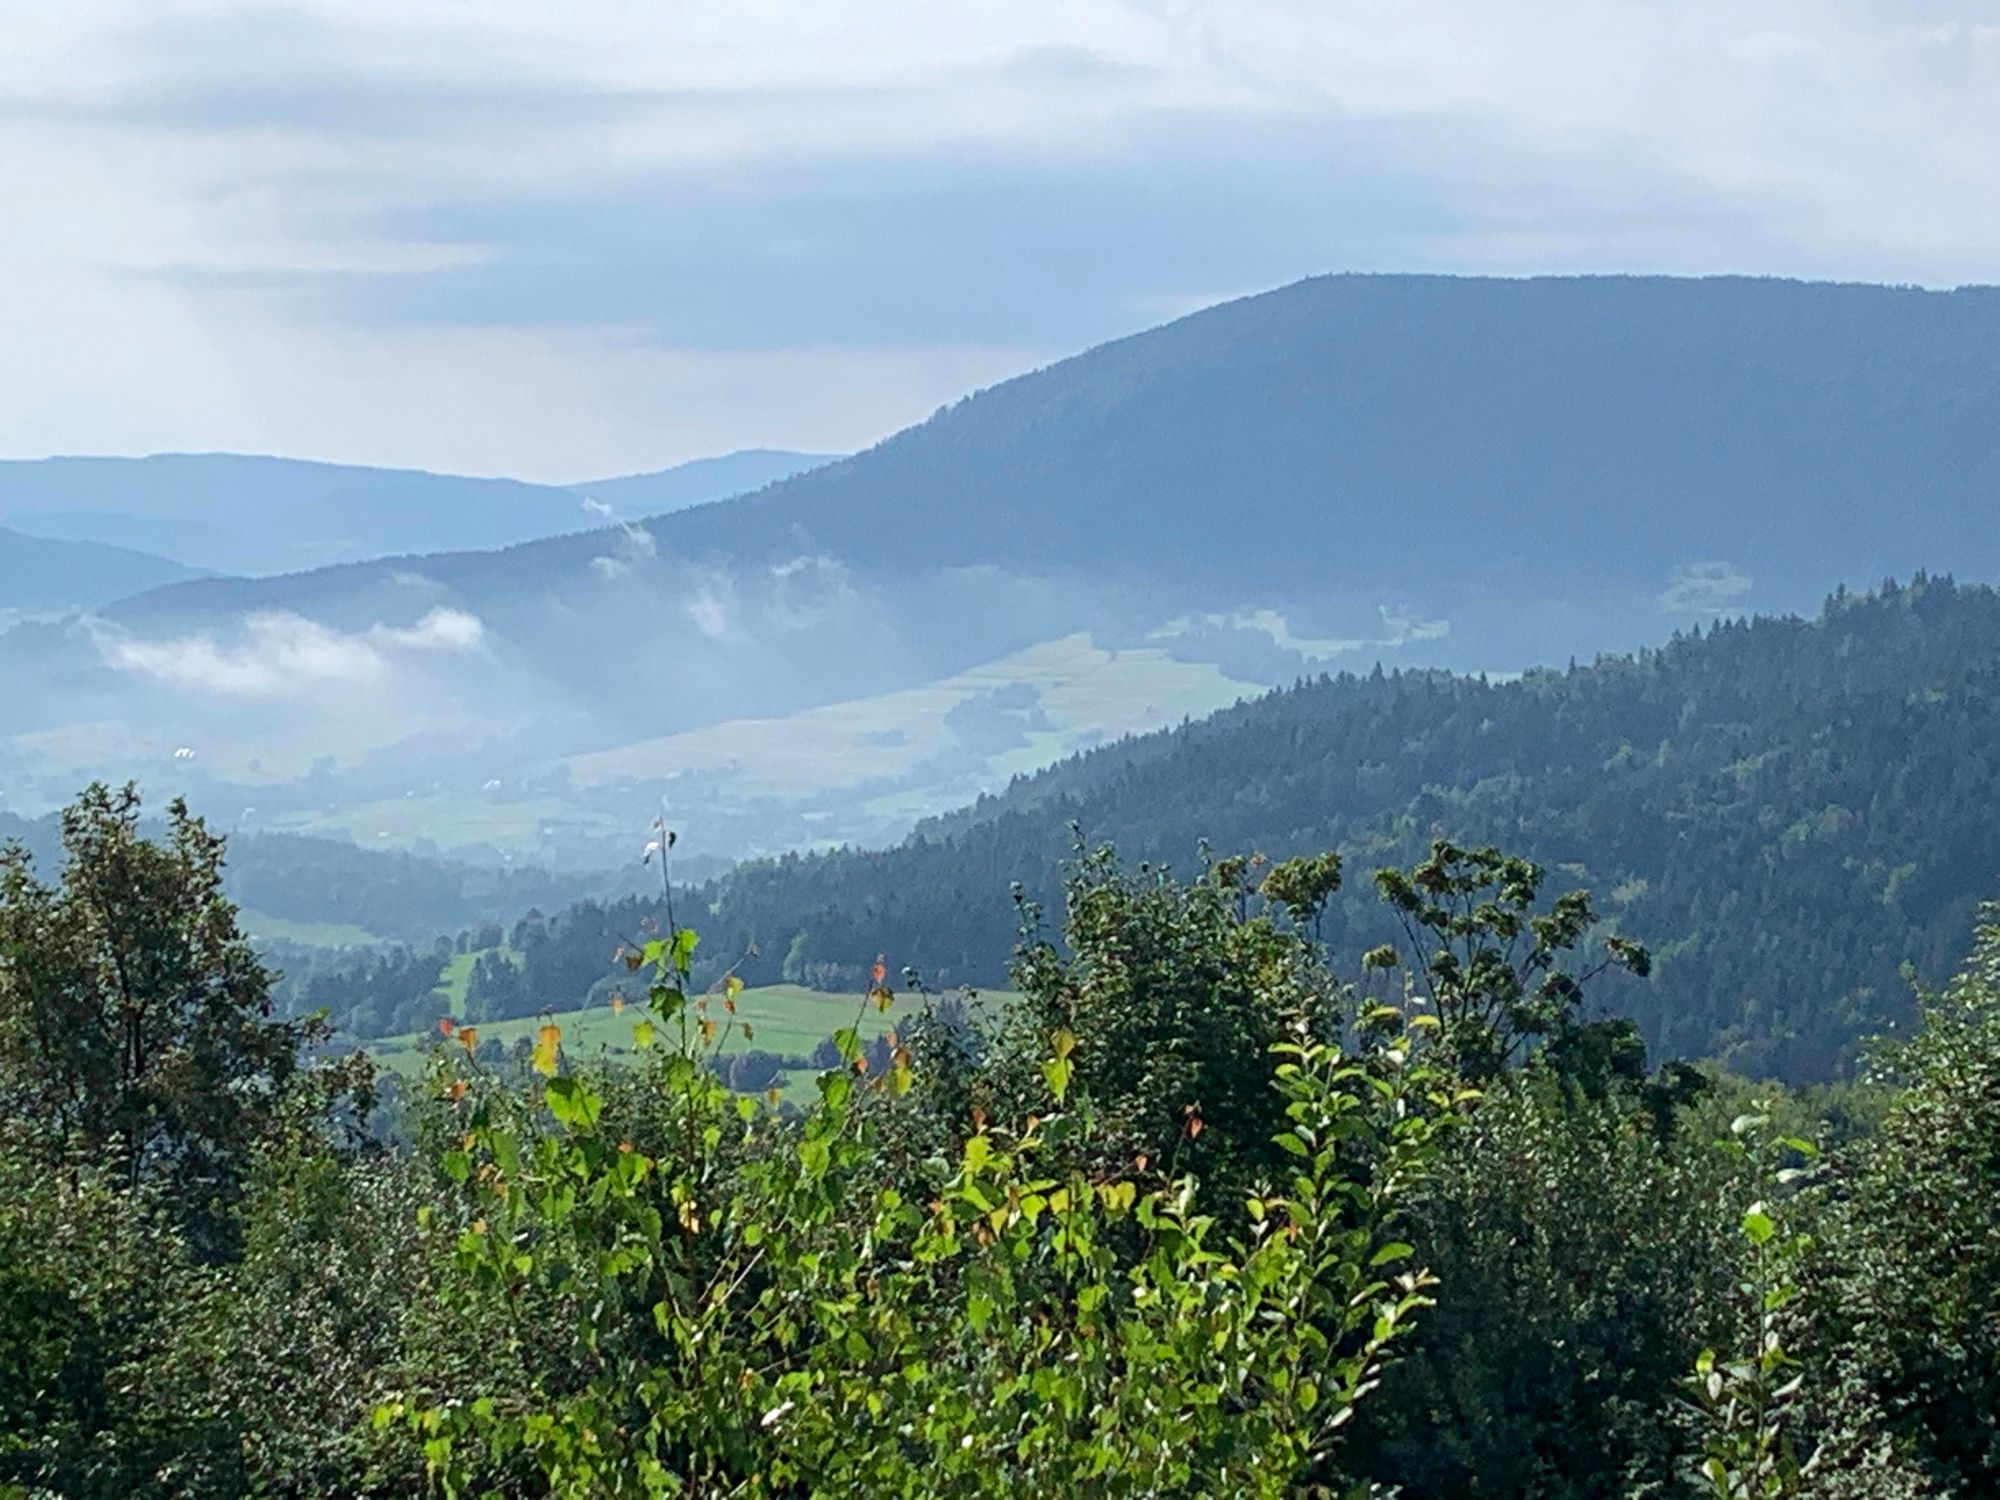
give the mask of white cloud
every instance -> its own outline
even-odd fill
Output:
[[[690,598],[685,607],[688,617],[702,635],[710,639],[720,639],[728,632],[730,621],[729,609],[716,589],[709,585],[704,585]]]
[[[366,635],[371,642],[385,646],[421,651],[462,652],[478,648],[484,642],[485,632],[483,622],[476,616],[466,611],[442,607],[429,610],[413,627],[401,628],[376,625]]]
[[[226,697],[264,698],[294,696],[331,687],[379,686],[390,678],[397,653],[461,653],[478,649],[486,635],[481,620],[465,611],[434,608],[409,628],[377,624],[362,632],[342,632],[289,612],[264,612],[245,616],[239,638],[224,643],[208,632],[149,640],[113,625],[95,621],[91,629],[99,654],[109,666],[175,687]]]
[[[582,500],[583,508],[592,515],[608,521],[618,530],[619,537],[611,552],[592,559],[589,567],[600,578],[608,581],[626,576],[639,564],[653,559],[657,554],[657,541],[653,534],[642,526],[621,519],[610,504],[586,495]]]
[[[1665,590],[1658,596],[1661,606],[1667,611],[1718,614],[1739,608],[1747,601],[1754,579],[1725,561],[1713,560],[1687,563],[1677,569]]]

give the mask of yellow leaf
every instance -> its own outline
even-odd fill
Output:
[[[640,1049],[649,1048],[653,1043],[655,1035],[655,1029],[650,1021],[641,1021],[633,1028],[634,1046]]]
[[[740,995],[744,988],[744,982],[739,976],[731,975],[725,979],[725,993],[729,998],[733,999]]]
[[[558,1046],[545,1042],[538,1042],[532,1052],[532,1066],[536,1071],[546,1077],[554,1078],[558,1070]]]
[[[702,1040],[705,1044],[713,1041],[720,1029],[718,1023],[704,1016],[699,1023]]]

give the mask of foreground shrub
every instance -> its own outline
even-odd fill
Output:
[[[572,1312],[565,1357],[522,1390],[466,1402],[385,1404],[378,1422],[417,1430],[446,1493],[467,1493],[479,1468],[527,1456],[554,1493],[577,1496],[671,1491],[923,1495],[1050,1493],[1070,1485],[1094,1494],[1285,1494],[1330,1478],[1338,1437],[1426,1296],[1429,1281],[1393,1230],[1402,1200],[1431,1161],[1449,1100],[1400,1033],[1350,1053],[1316,1036],[1302,1019],[1271,1061],[1281,1124],[1275,1146],[1293,1168],[1239,1204],[1246,1230],[1230,1234],[1198,1207],[1192,1179],[1157,1186],[1077,1167],[1076,1139],[1098,1129],[1093,1100],[1077,1086],[1078,1035],[1060,1027],[1047,1038],[1040,1109],[1015,1120],[974,1119],[956,1159],[935,1161],[926,1195],[909,1197],[871,1172],[876,1111],[915,1083],[902,1048],[883,1077],[868,1078],[854,1031],[837,1039],[848,1065],[819,1079],[817,1103],[796,1123],[724,1090],[700,1053],[718,1022],[683,996],[687,944],[654,943],[652,1005],[673,1031],[646,1071],[652,1098],[672,1111],[657,1154],[622,1136],[617,1084],[561,1073],[527,1094],[446,1071],[437,1082],[464,1126],[443,1167],[464,1193],[454,1306],[559,1304]]]

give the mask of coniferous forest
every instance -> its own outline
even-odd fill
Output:
[[[1648,651],[1497,682],[1428,671],[1317,678],[1178,729],[1117,743],[1059,764],[883,850],[792,856],[746,866],[691,893],[705,935],[695,973],[859,991],[878,951],[937,988],[1004,986],[1020,915],[1012,891],[1048,904],[1077,851],[1108,843],[1126,860],[1192,873],[1226,855],[1277,860],[1333,848],[1358,867],[1414,863],[1437,837],[1500,845],[1591,891],[1610,928],[1652,945],[1658,974],[1649,984],[1609,975],[1592,1004],[1635,1021],[1650,1049],[1801,1084],[1854,1075],[1866,1037],[1906,1030],[1916,1017],[1906,968],[1931,987],[1946,981],[1968,949],[1977,905],[2000,889],[2000,593],[1922,576],[1830,599],[1819,617],[1724,620]],[[656,896],[537,910],[485,936],[467,929],[455,945],[480,951],[462,1010],[479,1021],[598,1003],[618,984],[617,947],[660,913]],[[286,988],[284,1003],[364,1038],[423,1030],[437,1018],[436,986],[455,944],[322,961]],[[1334,893],[1320,918],[1322,938],[1339,950],[1360,952],[1398,933],[1365,887]]]

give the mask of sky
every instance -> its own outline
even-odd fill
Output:
[[[2000,12],[1984,4],[1830,0],[1003,0],[591,0],[346,0],[289,5],[6,0],[0,42],[0,456],[236,450],[558,481],[647,469],[746,446],[855,450],[982,386],[1212,302],[1326,271],[1757,273],[1949,285],[2000,278]]]

